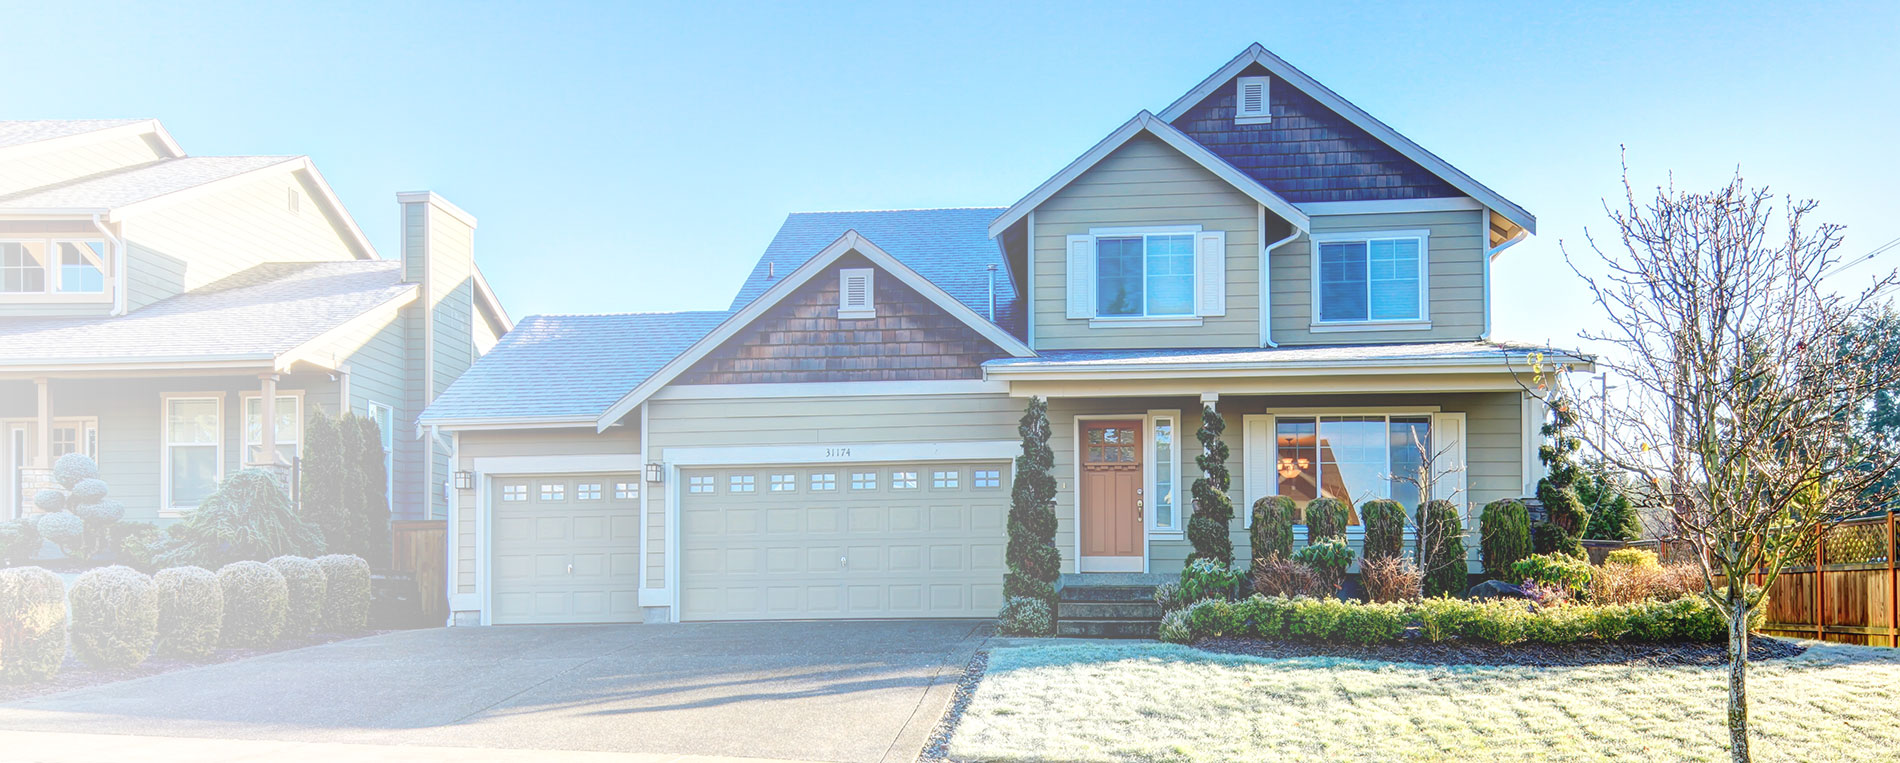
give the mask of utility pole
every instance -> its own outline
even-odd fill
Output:
[[[1607,412],[1607,394],[1609,390],[1618,388],[1617,386],[1608,384],[1608,372],[1601,372],[1593,376],[1599,387],[1597,395],[1599,406],[1597,410],[1601,412]],[[1600,443],[1607,443],[1608,414],[1602,416],[1599,423],[1600,431],[1600,437],[1598,449],[1600,453],[1607,449]]]

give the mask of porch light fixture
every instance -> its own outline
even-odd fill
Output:
[[[453,473],[453,479],[454,487],[458,490],[469,490],[473,489],[473,472],[464,470],[458,470]]]
[[[662,464],[655,462],[650,462],[645,465],[645,469],[646,481],[652,484],[661,484],[663,481],[663,469]]]

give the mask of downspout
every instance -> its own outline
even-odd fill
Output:
[[[1291,233],[1286,237],[1269,244],[1263,243],[1259,259],[1260,276],[1258,280],[1260,295],[1260,338],[1263,347],[1278,348],[1277,343],[1272,339],[1271,286],[1270,256],[1274,250],[1297,239],[1304,232],[1296,226],[1291,226]],[[1264,242],[1266,213],[1264,205],[1257,205],[1257,229],[1260,234],[1258,239]]]
[[[116,253],[116,259],[108,263],[114,267],[115,293],[113,303],[113,315],[122,315],[126,312],[127,302],[126,290],[128,281],[127,276],[129,254],[122,239],[112,234],[99,213],[95,213],[90,217],[94,227],[110,242],[112,252]]]
[[[1480,341],[1487,341],[1491,335],[1493,306],[1491,302],[1491,282],[1492,262],[1505,250],[1528,238],[1529,231],[1520,227],[1519,231],[1498,245],[1487,250],[1482,264],[1485,318],[1483,331],[1480,336]],[[1483,229],[1480,234],[1488,241],[1491,211],[1487,208],[1483,216]]]
[[[995,307],[995,286],[996,264],[987,265],[988,277],[988,318],[993,324],[996,320]]]

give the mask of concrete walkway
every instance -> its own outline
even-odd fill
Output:
[[[990,626],[981,621],[876,621],[868,622],[728,623],[668,625],[459,628],[400,632],[267,655],[0,705],[0,730],[86,735],[123,735],[265,742],[483,749],[477,760],[492,750],[560,750],[865,763],[914,760],[952,696],[963,665],[984,641]],[[41,760],[94,760],[66,747],[74,755]]]
[[[0,749],[5,751],[5,760],[23,763],[255,763],[266,760],[275,763],[466,763],[473,761],[513,763],[816,763],[808,761],[639,753],[491,749],[215,739],[147,736],[0,731]]]

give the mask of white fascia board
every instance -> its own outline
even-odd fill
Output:
[[[483,476],[518,474],[583,474],[624,472],[638,474],[644,470],[641,454],[591,454],[581,455],[476,457],[469,460],[472,470]]]
[[[227,185],[247,181],[272,174],[287,173],[304,167],[308,162],[307,156],[286,157],[281,161],[253,169],[173,191],[113,208],[106,218],[108,222],[120,222],[129,217],[142,213],[156,210],[193,199],[204,194],[216,191]]]
[[[485,278],[479,266],[472,267],[474,285],[479,298],[489,305],[497,319],[501,335],[513,330],[514,323],[508,315],[499,299]]]
[[[769,464],[861,463],[880,462],[990,460],[1009,460],[1021,454],[1021,440],[993,440],[989,441],[894,443],[853,443],[821,445],[753,446],[690,448],[666,448],[663,458],[668,466],[699,466]]]
[[[446,432],[523,430],[536,429],[561,429],[592,428],[597,418],[591,415],[577,416],[549,417],[532,416],[501,418],[463,418],[421,419],[417,422],[422,426],[432,426]]]
[[[61,137],[0,148],[0,156],[11,158],[59,151],[121,137],[152,134],[170,158],[182,158],[187,155],[157,119],[148,119],[140,121]]]
[[[1034,357],[1035,353],[1023,343],[969,308],[865,238],[854,229],[846,232],[835,241],[699,340],[608,408],[598,419],[597,428],[603,431],[665,385],[846,254],[855,251],[962,321],[1013,357]]]
[[[879,381],[812,384],[808,383],[773,383],[682,385],[669,386],[654,393],[651,400],[744,400],[774,398],[858,397],[881,396],[986,394],[1007,393],[1007,387],[1004,383],[981,380],[946,380],[942,381]]]
[[[1156,137],[1302,230],[1310,230],[1309,216],[1295,205],[1242,172],[1160,118],[1143,110],[1007,210],[989,225],[989,235],[996,237],[1138,134],[1146,133]]]
[[[1443,359],[1421,364],[1417,359],[1385,359],[1276,362],[1171,363],[1133,363],[1077,367],[1043,364],[1016,364],[985,367],[986,377],[1010,380],[1045,380],[1127,378],[1131,379],[1252,377],[1270,375],[1301,376],[1335,374],[1343,375],[1414,374],[1467,374],[1491,369],[1503,373],[1529,369],[1528,357],[1511,356],[1461,359]],[[1562,355],[1551,360],[1584,372],[1595,368],[1591,359]]]
[[[1172,122],[1254,63],[1258,64],[1399,152],[1513,222],[1535,233],[1537,221],[1533,215],[1380,121],[1260,45],[1255,43],[1162,111],[1160,119]]]
[[[476,217],[432,191],[425,191],[397,192],[398,203],[428,203],[436,206],[473,229],[477,227],[478,222]]]
[[[196,371],[247,370],[272,371],[276,356],[267,352],[230,355],[180,356],[130,359],[126,358],[57,358],[26,361],[0,361],[0,374],[23,374],[27,373],[125,371],[145,372],[181,370]]]
[[[296,347],[279,355],[276,361],[277,370],[287,372],[294,363],[309,362],[334,370],[346,358],[333,352],[326,357],[322,354],[329,346],[356,331],[393,320],[399,315],[401,309],[416,300],[420,293],[420,284],[408,284],[398,295],[326,331]]]

